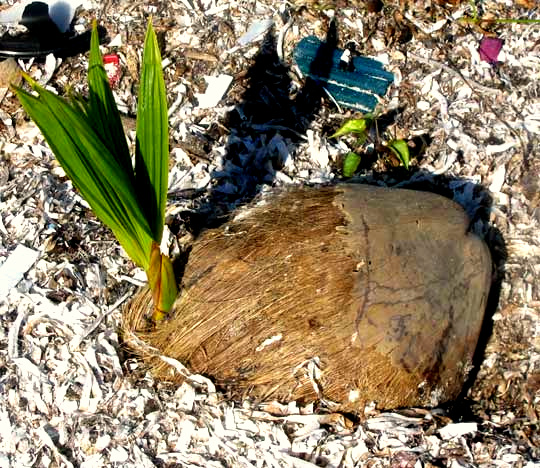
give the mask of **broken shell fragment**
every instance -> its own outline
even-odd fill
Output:
[[[319,188],[295,188],[265,197],[219,229],[205,231],[193,244],[181,283],[181,292],[170,318],[147,332],[146,317],[151,309],[151,295],[144,289],[124,311],[125,337],[136,336],[164,355],[177,359],[194,372],[207,374],[236,397],[252,396],[264,400],[269,399],[309,401],[320,398],[338,402],[343,410],[361,410],[364,403],[375,401],[378,407],[435,406],[458,396],[467,377],[480,332],[491,281],[491,258],[485,243],[468,231],[468,220],[463,208],[450,200],[431,193],[350,184]],[[161,359],[146,356],[148,366],[157,377],[181,380]]]

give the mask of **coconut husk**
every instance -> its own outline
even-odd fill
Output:
[[[237,217],[220,228],[204,232],[193,244],[181,283],[181,293],[168,319],[149,331],[147,319],[151,310],[151,294],[145,289],[124,310],[125,337],[136,336],[152,348],[187,365],[192,372],[207,374],[237,397],[249,395],[262,399],[299,400],[307,401],[322,398],[338,402],[343,410],[356,410],[368,401],[375,401],[381,409],[408,406],[434,406],[457,397],[467,377],[481,327],[491,280],[491,259],[486,245],[468,230],[469,220],[460,205],[431,193],[356,185],[316,188],[295,188],[270,195],[255,205],[238,213]],[[146,363],[156,377],[172,380],[183,378],[162,360],[145,353]]]

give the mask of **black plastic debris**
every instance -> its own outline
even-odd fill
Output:
[[[328,45],[314,36],[310,36],[301,40],[295,48],[295,60],[302,73],[322,85],[340,105],[367,113],[373,111],[378,101],[378,97],[384,96],[394,79],[393,74],[385,70],[379,61],[363,57],[352,57],[349,50],[333,49],[329,55],[330,63],[326,64],[324,72],[319,72],[318,67],[315,66],[317,58],[321,56],[321,51]]]
[[[27,28],[27,32],[14,36],[7,33],[0,38],[0,58],[6,58],[11,57],[23,59],[34,57],[38,58],[52,54],[60,59],[85,52],[90,48],[90,30],[77,34],[67,31],[62,33],[49,14],[49,4],[37,1],[26,5],[19,23]],[[106,31],[103,27],[98,28],[100,40],[105,39]]]

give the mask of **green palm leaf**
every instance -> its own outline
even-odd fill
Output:
[[[137,133],[135,164],[135,172],[137,187],[142,195],[141,202],[155,238],[160,239],[162,235],[168,184],[168,127],[167,104],[164,81],[161,69],[161,58],[157,41],[152,25],[149,23],[145,41],[141,79],[138,102],[136,135]]]
[[[152,238],[149,226],[140,207],[130,176],[119,163],[108,147],[102,142],[101,137],[92,127],[85,116],[74,106],[27,78],[34,90],[38,93],[38,98],[21,89],[16,91],[24,108],[40,129],[49,145],[68,176],[100,220],[110,227],[130,257],[141,267],[148,269]]]
[[[119,164],[123,166],[127,174],[133,175],[132,163],[120,116],[114,98],[103,63],[99,48],[99,41],[98,34],[92,34],[88,73],[89,95],[89,100],[87,111],[89,119],[98,134],[101,135],[103,140],[112,151],[118,160]],[[97,27],[94,21],[94,31]]]

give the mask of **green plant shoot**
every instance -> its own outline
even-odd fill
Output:
[[[400,139],[398,140],[392,140],[385,145],[394,153],[404,166],[407,170],[409,167],[410,155],[409,148],[405,140]]]
[[[352,177],[356,171],[361,161],[361,156],[354,152],[348,152],[344,159],[343,166],[343,177]]]
[[[88,75],[89,100],[74,96],[64,99],[45,89],[26,75],[26,79],[35,95],[18,87],[14,89],[23,107],[39,128],[63,169],[100,220],[110,228],[131,259],[146,271],[154,302],[153,321],[157,322],[163,319],[171,308],[178,293],[176,280],[170,258],[160,252],[160,245],[163,232],[168,179],[168,126],[166,97],[159,49],[151,21],[148,26],[145,41],[138,102],[135,165],[133,165],[120,117],[103,64],[95,21],[91,41]]]
[[[330,138],[335,138],[351,134],[357,136],[356,147],[361,147],[366,141],[370,140],[369,133],[370,128],[376,119],[372,114],[368,114],[362,118],[349,120],[342,125]],[[406,141],[401,139],[395,139],[386,143],[382,143],[382,146],[387,148],[396,156],[406,169],[409,169],[410,155],[409,148]],[[350,152],[344,157],[343,168],[343,173],[344,177],[352,177],[360,164],[361,156],[355,152]]]
[[[373,119],[370,113],[364,117],[360,119],[353,119],[349,120],[338,129],[330,138],[337,138],[352,133],[359,136],[363,135],[367,136],[367,132],[373,120]]]

